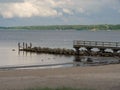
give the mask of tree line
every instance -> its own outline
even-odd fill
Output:
[[[20,29],[35,30],[120,30],[120,24],[115,25],[103,24],[101,25],[55,25],[41,26],[24,26],[10,27],[0,27],[0,29]]]

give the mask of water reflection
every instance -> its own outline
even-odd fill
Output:
[[[39,57],[39,59],[41,62],[39,66],[41,67],[41,66],[43,67],[44,65],[45,68],[49,66],[52,66],[50,67],[54,68],[58,65],[60,67],[77,67],[92,66],[106,65],[111,64],[119,64],[120,62],[120,58],[114,57],[102,57],[86,56],[81,56],[77,55],[73,56],[57,55],[48,54],[36,53],[38,54],[30,52],[26,52],[22,51],[21,53],[19,50],[18,54],[22,56],[27,56],[25,57],[33,56],[35,55]]]
[[[79,55],[75,56],[73,62],[74,60],[73,66],[93,66],[102,65],[115,64],[120,64],[120,58],[116,57],[100,57],[86,56],[77,56]]]
[[[32,54],[32,52],[31,52],[19,51],[18,49],[18,55],[21,56],[19,55],[26,56],[31,56]]]

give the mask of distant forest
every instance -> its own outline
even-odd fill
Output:
[[[20,29],[35,30],[120,30],[120,24],[116,25],[102,24],[104,25],[55,25],[41,26],[24,26],[10,27],[0,27],[0,29]]]

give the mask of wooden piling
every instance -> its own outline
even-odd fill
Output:
[[[77,47],[75,48],[76,52],[76,55],[79,55],[80,53],[79,47]]]
[[[23,49],[25,49],[25,43],[23,41]]]
[[[32,43],[30,43],[30,48],[32,48]]]
[[[26,45],[26,50],[28,47],[27,42],[25,45]]]
[[[18,50],[22,49],[19,47],[21,47],[19,42],[18,45]]]

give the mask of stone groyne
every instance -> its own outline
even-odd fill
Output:
[[[30,48],[18,49],[21,51],[32,52],[36,53],[40,53],[53,54],[67,55],[75,55],[76,53],[73,49],[69,49],[61,48],[63,49],[59,48],[55,48],[41,47],[32,47],[34,48]]]
[[[23,51],[27,52],[38,53],[53,54],[66,55],[71,55],[75,56],[73,55],[84,56],[101,56],[110,57],[114,57],[115,56],[120,57],[120,52],[115,53],[111,52],[104,52],[106,51],[103,52],[99,51],[95,52],[97,51],[87,50],[79,50],[79,55],[78,52],[76,49],[72,49],[60,48],[53,48],[43,47],[37,46],[39,47],[33,47],[31,43],[30,44],[24,43],[22,44],[18,43],[18,47],[19,51]]]

